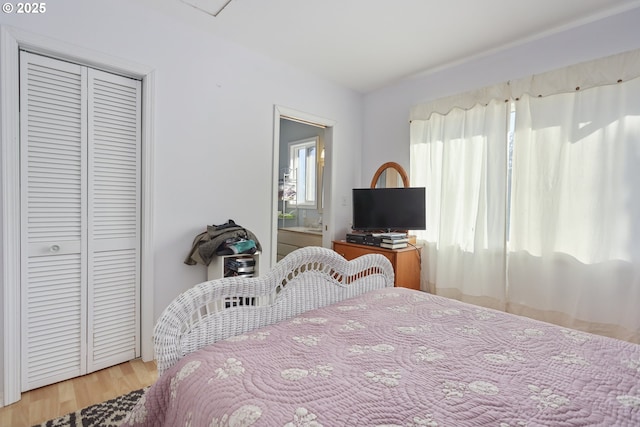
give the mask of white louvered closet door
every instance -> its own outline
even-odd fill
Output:
[[[88,370],[92,371],[133,359],[140,354],[139,330],[140,236],[140,139],[141,85],[138,81],[91,69],[88,73],[88,162],[88,272],[89,278],[88,313],[89,353]]]
[[[114,76],[71,63],[22,52],[20,56],[21,198],[22,381],[24,391],[80,375],[136,357],[139,353],[139,257],[140,94],[139,82]]]

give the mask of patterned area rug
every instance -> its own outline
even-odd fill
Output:
[[[107,401],[94,405],[85,408],[58,418],[48,421],[33,427],[117,427],[132,409],[141,397],[146,389],[135,390],[129,393]]]

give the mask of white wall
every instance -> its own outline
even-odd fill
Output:
[[[156,71],[155,138],[155,246],[153,254],[155,266],[155,318],[177,294],[206,279],[205,266],[188,266],[183,263],[195,235],[205,230],[207,224],[220,224],[231,218],[253,231],[259,238],[265,251],[264,261],[271,259],[272,179],[272,161],[274,104],[334,120],[334,182],[338,183],[333,195],[338,198],[348,194],[359,178],[359,166],[353,167],[353,162],[359,163],[361,150],[362,98],[359,94],[221,40],[203,28],[214,18],[199,14],[202,26],[186,23],[168,8],[178,7],[182,16],[199,13],[178,1],[160,6],[144,0],[58,0],[47,3],[47,12],[41,16],[32,15],[0,14],[0,23],[152,67]],[[349,208],[334,202],[336,223],[349,224]]]
[[[552,35],[497,53],[437,72],[415,77],[381,89],[366,96],[365,103],[361,183],[369,182],[378,167],[388,161],[397,161],[409,171],[409,113],[411,106],[432,100],[486,86],[531,75],[565,66],[630,50],[640,48],[640,7],[622,14],[591,23],[575,29]]]

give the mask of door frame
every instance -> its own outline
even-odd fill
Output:
[[[20,167],[19,112],[19,50],[24,50],[69,61],[110,72],[142,80],[142,101],[141,218],[141,254],[140,265],[141,287],[140,291],[141,351],[143,361],[153,360],[153,221],[153,169],[154,161],[153,142],[155,90],[155,72],[151,67],[62,42],[12,27],[0,25],[0,135],[1,187],[2,257],[0,261],[3,317],[0,322],[3,332],[2,355],[2,386],[0,390],[0,408],[21,399],[21,383],[20,262]]]
[[[332,207],[332,156],[334,143],[333,138],[333,132],[336,121],[280,105],[274,105],[274,114],[273,157],[273,174],[272,189],[271,254],[270,267],[274,266],[277,259],[278,204],[277,200],[278,196],[280,129],[280,119],[286,119],[318,126],[324,127],[324,147],[325,151],[324,178],[324,197],[322,218],[323,218],[322,246],[330,249],[333,232],[334,215]]]

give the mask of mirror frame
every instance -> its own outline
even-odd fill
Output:
[[[392,169],[396,171],[401,177],[405,188],[409,188],[410,184],[408,175],[402,166],[395,162],[386,162],[378,168],[374,175],[370,185],[371,188],[376,188],[377,182],[382,174],[388,169]]]

